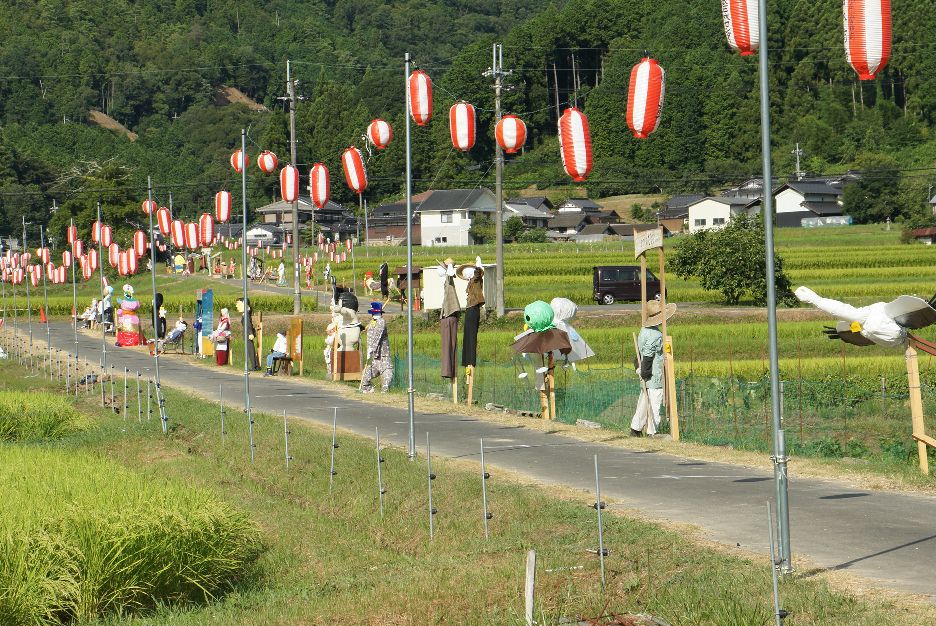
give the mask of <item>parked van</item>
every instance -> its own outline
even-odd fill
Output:
[[[640,301],[641,295],[640,276],[640,266],[634,265],[624,266],[593,266],[593,297],[600,304],[612,304],[616,301]],[[658,298],[660,291],[660,281],[647,269],[646,276],[646,291],[648,299]]]

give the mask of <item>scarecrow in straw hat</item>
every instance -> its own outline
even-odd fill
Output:
[[[636,373],[642,381],[640,397],[631,424],[630,432],[632,436],[641,436],[645,426],[648,435],[655,435],[660,425],[660,409],[664,395],[663,384],[663,353],[664,337],[658,326],[674,314],[677,308],[675,304],[668,303],[663,311],[659,301],[652,300],[647,303],[647,318],[637,338],[639,361]]]

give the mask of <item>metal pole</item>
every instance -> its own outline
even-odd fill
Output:
[[[338,411],[338,407],[334,407],[332,439],[330,455],[331,459],[330,463],[329,486],[329,492],[331,493],[333,487],[334,477],[337,473],[335,469],[335,450],[337,449],[338,445],[336,441],[336,428]]]
[[[499,318],[505,314],[504,287],[504,253],[503,230],[503,169],[504,161],[503,152],[499,144],[495,141],[495,194],[496,198],[495,221],[496,266],[495,270],[496,308],[496,314]],[[501,119],[501,104],[502,75],[501,58],[502,52],[500,44],[494,44],[492,69],[495,80],[495,123]]]
[[[222,444],[225,440],[226,431],[225,426],[225,416],[223,400],[223,384],[219,384],[219,394],[220,414],[221,430],[221,434]]]
[[[289,470],[290,461],[292,458],[289,453],[289,438],[290,430],[289,432],[286,410],[285,408],[283,411],[284,432],[285,454],[286,469]]]
[[[98,230],[98,260],[100,271],[101,311],[102,311],[101,320],[101,333],[102,349],[101,364],[102,370],[105,370],[107,365],[106,356],[106,326],[104,322],[104,307],[103,303],[105,286],[104,279],[104,271],[102,253],[102,246],[100,233],[103,227],[101,219],[101,204],[98,200],[97,205],[96,218]]]
[[[490,477],[490,474],[486,472],[484,457],[484,449],[483,438],[480,438],[480,459],[481,465],[482,487],[484,531],[485,539],[488,539],[489,535],[489,521],[494,515],[488,511],[488,506],[487,489],[486,485],[487,481]]]
[[[381,466],[384,461],[381,455],[380,446],[379,427],[375,427],[376,443],[376,456],[377,474],[378,486],[379,508],[382,519],[384,515],[384,498],[385,490],[382,481],[382,468]]]
[[[151,272],[152,301],[153,309],[151,316],[154,332],[158,327],[158,311],[156,306],[156,297],[157,291],[156,278],[157,266],[156,262],[153,211],[149,211],[149,216]],[[156,400],[163,433],[168,434],[168,417],[161,388],[158,342],[154,338],[154,347],[153,351],[154,359],[155,383]],[[148,200],[152,201],[152,180],[148,175]]]
[[[112,413],[116,414],[115,393],[114,369],[114,365],[112,363],[110,369],[110,400],[112,411]]]
[[[147,420],[150,421],[152,417],[152,411],[151,402],[152,398],[151,387],[152,379],[148,378],[147,383]]]
[[[405,128],[406,177],[406,226],[407,248],[407,362],[408,426],[408,455],[411,461],[416,459],[414,405],[413,322],[413,298],[419,296],[413,288],[413,275],[412,271],[413,263],[412,221],[413,217],[412,198],[412,158],[409,84],[410,68],[410,55],[408,51],[405,55],[405,71],[404,82],[405,104],[404,116],[406,121]]]
[[[427,431],[426,436],[427,462],[427,477],[428,499],[429,527],[430,540],[433,539],[434,531],[434,515],[438,512],[433,506],[432,482],[437,477],[432,473],[431,460],[431,453],[430,436]]]
[[[47,346],[49,365],[49,379],[52,380],[52,352],[49,316],[48,303],[47,278],[47,267],[44,259],[40,258],[40,262],[42,266],[44,301],[44,311],[46,316]],[[42,225],[40,225],[40,246],[43,252],[45,251],[45,243],[44,230]],[[51,252],[50,259],[51,261]]]
[[[292,242],[294,261],[294,314],[298,315],[301,311],[300,261],[299,228],[298,205],[298,192],[292,206]],[[297,158],[295,120],[296,99],[294,82],[291,77],[291,64],[287,59],[287,82],[289,102],[290,146],[290,154],[291,164],[296,168]]]
[[[605,505],[601,500],[599,473],[598,456],[594,455],[595,478],[596,492],[596,502],[594,506],[597,512],[598,540],[598,551],[600,566],[602,591],[604,590],[606,582],[605,577],[605,569],[604,565],[605,549],[603,543],[603,530],[602,525],[601,512]]]
[[[74,324],[73,328],[74,332],[75,358],[76,367],[78,360],[78,339],[77,316],[76,268],[76,261],[74,251],[74,246],[72,246],[70,258],[71,258],[71,265],[73,300]],[[70,221],[70,227],[74,226],[73,217]],[[92,315],[96,316],[97,311],[92,311]],[[103,322],[103,313],[102,314],[102,324]]]
[[[242,258],[243,298],[244,307],[243,320],[244,360],[244,398],[245,412],[247,416],[251,463],[254,463],[255,448],[249,390],[249,382],[250,364],[248,356],[248,344],[249,340],[248,325],[250,313],[248,294],[247,255],[247,244],[246,240],[247,224],[246,172],[247,166],[246,143],[246,130],[242,129],[241,141],[242,169],[242,234],[241,238]]]
[[[125,421],[127,421],[127,415],[129,406],[128,403],[128,378],[129,370],[125,366],[124,381],[123,408],[123,416]]]
[[[782,626],[783,620],[787,614],[784,610],[780,608],[780,602],[778,580],[778,564],[775,553],[774,526],[774,522],[770,503],[768,500],[767,504],[768,526],[771,571],[772,577],[772,587],[774,604],[775,626]]]
[[[141,375],[139,370],[137,370],[136,375],[136,385],[138,417],[138,422],[142,424],[142,409],[141,386]]]
[[[27,274],[25,282],[26,284],[27,308],[28,329],[29,339],[29,358],[30,366],[32,366],[33,360],[33,331],[31,321],[30,279]],[[27,253],[26,240],[26,228],[25,215],[22,219],[23,224],[22,228],[23,232],[23,251]],[[27,268],[23,268],[28,270],[28,263]]]
[[[767,0],[758,0],[759,18],[759,39],[760,43],[759,58],[760,106],[762,134],[763,188],[763,217],[765,234],[769,353],[770,363],[770,381],[773,421],[774,454],[773,459],[778,513],[781,572],[788,573],[792,571],[788,496],[787,459],[783,450],[779,379],[774,248],[770,113],[769,105]]]

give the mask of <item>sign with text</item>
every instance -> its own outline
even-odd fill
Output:
[[[648,250],[663,247],[663,231],[661,227],[655,229],[647,230],[634,233],[635,258],[638,258]]]

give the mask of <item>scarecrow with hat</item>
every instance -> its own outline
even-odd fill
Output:
[[[451,258],[447,258],[439,265],[438,274],[443,281],[443,300],[440,313],[441,353],[441,377],[450,379],[453,386],[453,395],[457,377],[456,364],[458,327],[461,309],[454,283],[455,271],[454,262]]]
[[[367,328],[367,363],[362,374],[361,391],[365,393],[374,393],[372,382],[375,377],[381,377],[382,385],[381,391],[387,393],[393,377],[393,364],[390,352],[390,345],[385,321],[383,317],[382,302],[374,301],[367,313],[372,314],[372,319]]]
[[[652,300],[647,303],[647,317],[637,338],[637,351],[639,359],[637,366],[637,374],[641,382],[641,391],[630,429],[631,436],[641,436],[645,427],[648,435],[655,435],[660,425],[660,409],[664,394],[663,370],[664,366],[664,338],[659,326],[673,315],[677,308],[675,304],[669,303],[663,308],[658,300]]]

